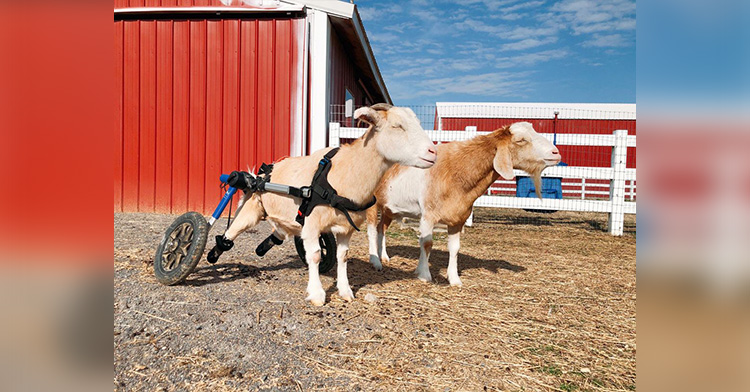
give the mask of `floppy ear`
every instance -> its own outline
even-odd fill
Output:
[[[376,125],[380,119],[380,116],[377,111],[369,107],[361,107],[354,112],[354,119],[365,122],[371,125]]]
[[[494,170],[502,177],[506,180],[510,180],[514,178],[513,166],[510,151],[507,145],[500,145],[497,150],[493,162]]]

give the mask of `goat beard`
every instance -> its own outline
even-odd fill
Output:
[[[537,196],[541,201],[542,197],[542,179],[541,175],[543,168],[541,169],[537,169],[530,173],[533,179],[533,180],[535,187],[535,192]]]

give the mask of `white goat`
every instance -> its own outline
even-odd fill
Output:
[[[355,111],[354,118],[371,125],[365,134],[350,144],[342,146],[337,154],[332,158],[328,181],[338,194],[360,205],[364,205],[372,198],[375,188],[386,171],[395,163],[420,168],[429,168],[434,164],[436,157],[435,147],[421,126],[417,117],[411,109],[380,104],[370,107],[362,107]],[[324,232],[332,232],[337,238],[337,286],[339,295],[346,301],[352,301],[354,296],[348,282],[346,267],[349,240],[354,230],[342,213],[328,205],[316,206],[301,227],[295,220],[302,199],[286,195],[266,192],[259,192],[245,196],[233,222],[225,234],[225,238],[232,241],[242,232],[266,218],[274,228],[273,235],[279,239],[300,235],[304,244],[309,273],[306,299],[316,306],[322,306],[325,301],[325,292],[320,281],[318,268],[320,257],[319,235]],[[272,173],[272,182],[297,187],[309,186],[320,160],[331,148],[327,148],[304,157],[287,158],[275,164]],[[365,221],[365,211],[350,213],[355,224],[360,225]]]
[[[415,170],[397,164],[387,172],[376,190],[377,204],[369,209],[367,213],[370,261],[377,270],[382,270],[382,262],[387,262],[389,258],[386,252],[384,232],[394,218],[407,217],[420,218],[420,257],[416,272],[419,279],[427,282],[432,280],[427,261],[433,245],[432,234],[435,224],[442,223],[448,226],[447,244],[449,253],[448,278],[452,286],[462,285],[457,268],[457,256],[460,245],[460,232],[471,213],[473,203],[480,196],[501,176],[506,179],[513,179],[513,168],[524,170],[531,174],[536,184],[537,194],[540,198],[541,171],[548,166],[556,165],[561,159],[558,149],[544,137],[538,134],[529,122],[518,122],[485,135],[479,136],[467,141],[438,145],[438,159],[435,165],[427,170]],[[378,211],[382,216],[378,222]]]

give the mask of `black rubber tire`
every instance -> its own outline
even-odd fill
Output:
[[[336,245],[335,236],[331,233],[322,233],[319,238],[319,242],[321,249],[321,260],[319,264],[319,272],[322,274],[331,270],[336,263]],[[307,265],[304,246],[301,237],[295,235],[294,239],[295,247],[300,258],[305,265]]]
[[[187,212],[176,219],[166,231],[156,251],[154,258],[154,272],[158,281],[165,285],[174,285],[183,281],[196,267],[204,252],[210,227],[203,216],[196,212]],[[178,260],[170,260],[166,252],[174,256]],[[190,232],[185,231],[189,226]],[[178,248],[182,249],[178,253]]]

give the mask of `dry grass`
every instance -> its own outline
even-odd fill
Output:
[[[185,371],[196,376],[174,387],[192,390],[242,390],[228,385],[229,381],[276,390],[501,391],[621,391],[634,390],[636,377],[636,261],[635,216],[627,216],[625,237],[612,237],[604,231],[607,215],[571,213],[537,214],[510,210],[476,209],[475,226],[462,233],[459,267],[463,288],[449,287],[446,277],[447,255],[444,233],[436,235],[430,263],[434,283],[422,283],[412,276],[419,253],[415,231],[393,225],[387,233],[390,258],[383,272],[376,272],[369,266],[366,233],[355,234],[350,252],[349,275],[357,300],[346,305],[336,294],[330,294],[327,305],[320,310],[302,302],[305,273],[270,269],[250,278],[221,280],[204,288],[186,287],[182,290],[154,285],[150,266],[124,261],[117,268],[142,268],[133,278],[150,289],[130,294],[139,298],[151,292],[175,295],[170,301],[211,320],[235,313],[247,314],[246,323],[256,326],[240,333],[267,339],[290,353],[274,365],[288,369],[266,379],[267,370],[256,372],[251,363],[240,362],[242,373],[226,361],[198,351],[174,354],[167,367],[131,370],[167,383],[166,374]],[[164,313],[157,307],[146,315],[130,312],[142,319],[182,332],[195,329],[192,324],[180,325],[179,313]],[[321,331],[297,340],[261,327],[293,321]],[[148,261],[153,244],[135,240],[120,251],[125,259]],[[324,287],[335,293],[334,273],[323,276]],[[239,300],[254,293],[267,299],[241,305]],[[202,296],[221,291],[220,301],[210,302]],[[370,292],[379,298],[372,305],[363,299]],[[250,250],[237,251],[236,258],[248,257]],[[299,372],[303,368],[314,368],[312,375]]]
[[[481,209],[476,212],[478,224],[463,233],[459,267],[464,286],[458,289],[447,286],[446,274],[447,256],[443,236],[437,236],[431,260],[434,284],[410,281],[388,280],[382,284],[369,284],[357,293],[358,298],[372,292],[382,300],[362,317],[381,317],[385,331],[364,342],[349,342],[335,350],[326,350],[307,361],[319,370],[369,380],[389,390],[523,390],[631,390],[635,388],[635,303],[635,239],[632,234],[617,238],[600,231],[601,225],[606,225],[606,215],[557,214],[541,215]],[[415,234],[409,229],[400,229],[393,225],[388,234],[391,259],[386,271],[412,272],[418,253]],[[350,254],[356,259],[367,260],[366,244],[361,236]],[[527,225],[506,223],[523,221],[527,216],[534,217]],[[631,218],[627,226],[634,230],[635,220]]]

